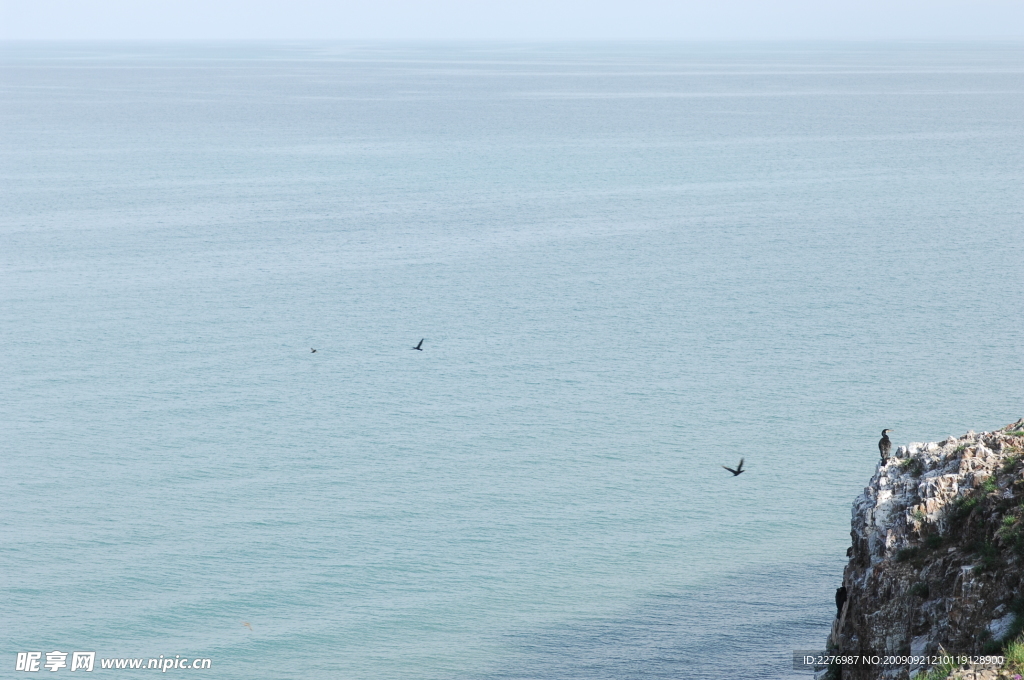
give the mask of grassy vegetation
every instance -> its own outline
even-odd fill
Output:
[[[996,477],[991,475],[975,490],[961,497],[950,505],[947,516],[952,530],[960,535],[972,535],[976,537],[967,549],[978,556],[974,566],[979,572],[992,571],[1004,563],[1000,545],[1024,556],[1024,504],[1018,504],[1017,500],[999,498],[993,494],[998,488]],[[983,507],[986,512],[974,512]]]
[[[1012,645],[1016,643],[1020,644],[1020,638],[1024,630],[1024,598],[1018,597],[1010,605],[1011,612],[1015,614],[1015,619],[1008,632],[1005,639],[1011,641],[1006,643],[1006,651]]]
[[[992,542],[988,541],[980,541],[974,545],[972,552],[978,554],[978,559],[975,564],[975,570],[979,572],[990,571],[1001,565],[1002,561],[998,550]]]
[[[926,674],[917,676],[918,679],[923,680],[942,680],[946,678],[951,674],[955,667],[955,666],[951,661],[950,663],[937,665],[931,668]]]
[[[981,645],[980,653],[987,656],[998,655],[1003,651],[1003,644],[1002,640],[993,639],[992,634],[988,629],[983,629],[976,639]]]
[[[1024,506],[1016,506],[1018,507],[1009,508],[1001,520],[999,528],[995,531],[995,537],[999,539],[1002,543],[1019,555],[1024,555],[1024,523],[1021,519],[1024,514]],[[1024,607],[1020,613],[1024,616]]]
[[[927,599],[929,592],[929,587],[927,583],[928,582],[920,581],[913,584],[908,591],[910,595],[924,599]]]
[[[900,464],[901,469],[905,472],[909,472],[912,476],[919,477],[924,471],[924,465],[920,458],[909,458],[902,461]]]
[[[1006,645],[1004,653],[1006,658],[1004,669],[1013,673],[1024,673],[1024,639],[1018,634],[1011,642]]]
[[[959,523],[966,519],[973,511],[977,507],[981,500],[979,496],[972,494],[968,494],[957,499],[950,507],[950,520],[954,523]]]

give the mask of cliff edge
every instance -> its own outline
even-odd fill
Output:
[[[829,637],[829,653],[918,657],[942,653],[974,655],[997,654],[1024,630],[1024,419],[1020,420],[999,430],[948,438],[944,441],[900,446],[892,457],[880,464],[869,484],[853,504],[850,559],[843,576],[846,597]],[[891,679],[947,675],[942,670],[924,665],[843,667],[842,680]],[[1011,669],[986,671],[984,677],[1010,677]]]

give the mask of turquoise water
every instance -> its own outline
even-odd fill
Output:
[[[1001,426],[1024,415],[1022,228],[1024,201],[1024,44],[445,45],[8,43],[0,45],[0,468],[5,484],[0,530],[0,651],[9,670],[18,651],[95,650],[98,657],[207,656],[216,678],[464,679],[789,678],[791,650],[821,647],[829,630],[849,537],[849,505],[874,470],[880,429],[891,427],[897,444]],[[720,468],[743,457],[749,471],[736,479]]]

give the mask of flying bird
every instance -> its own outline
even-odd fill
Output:
[[[422,345],[425,339],[421,339],[418,344],[418,345],[410,349],[412,349],[422,351]]]
[[[248,622],[243,622],[242,625],[249,628],[251,632],[253,630],[251,624]]]
[[[316,353],[317,351],[316,349],[312,348],[311,349],[311,353]]]
[[[723,465],[722,467],[727,470],[733,474],[733,476],[737,476],[743,472],[744,472],[743,467],[744,460],[742,457],[736,469],[733,469]]]
[[[891,442],[887,433],[891,431],[890,429],[884,429],[882,432],[882,438],[879,440],[878,445],[882,461],[888,460],[887,459],[891,450]]]

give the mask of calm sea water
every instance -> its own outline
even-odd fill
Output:
[[[19,651],[96,651],[98,658],[180,656],[212,658],[206,677],[233,679],[465,679],[790,678],[790,650],[821,647],[829,630],[849,537],[849,505],[874,470],[880,429],[893,428],[897,444],[998,427],[1023,415],[1024,44],[443,45],[265,44],[6,44],[0,45],[0,473],[0,653],[6,678]],[[735,479],[722,469],[743,457],[750,471]]]

